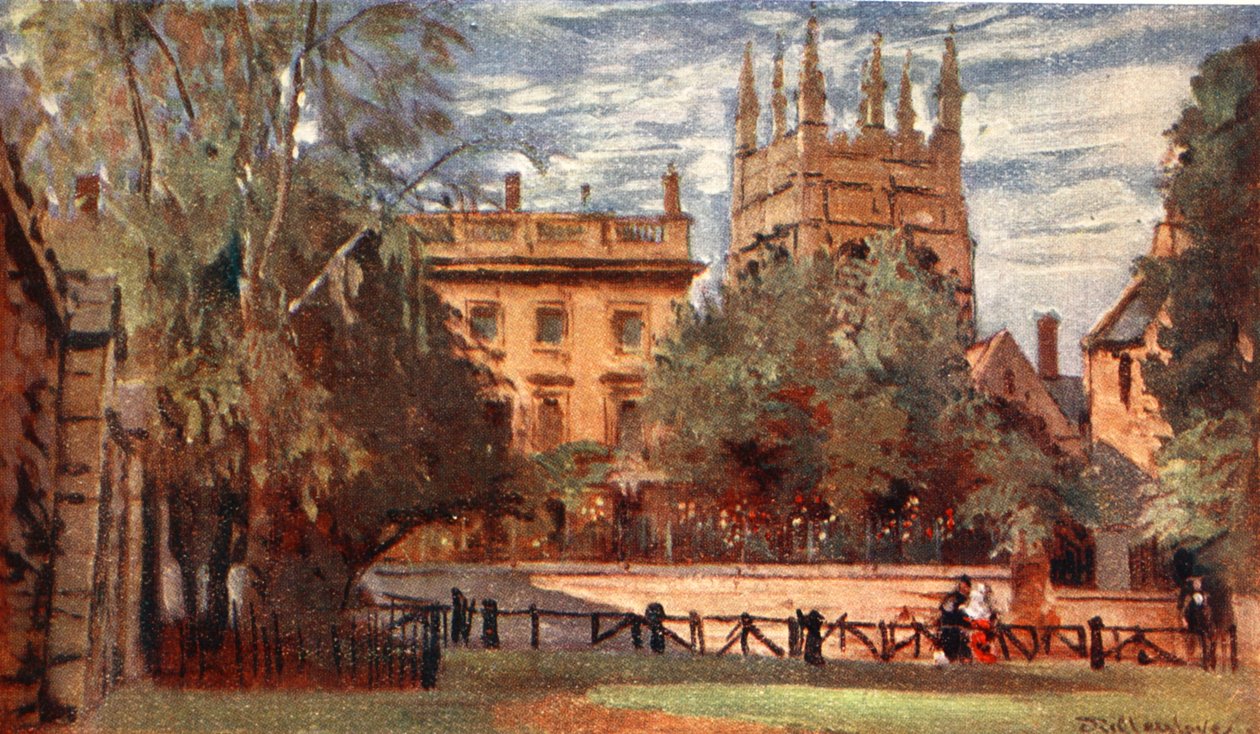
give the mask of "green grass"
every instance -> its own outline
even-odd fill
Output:
[[[587,694],[594,702],[612,706],[659,709],[678,714],[727,717],[809,730],[872,732],[960,731],[976,732],[1035,731],[1083,731],[1077,716],[1113,717],[1117,715],[1200,724],[1205,718],[1225,725],[1241,721],[1243,713],[1257,707],[1255,677],[1205,674],[1199,671],[1112,666],[1101,672],[1090,671],[1083,662],[1059,664],[976,666],[943,670],[924,665],[844,662],[813,670],[800,662],[758,658],[692,658],[592,652],[507,652],[457,651],[446,656],[438,691],[362,691],[258,690],[246,692],[182,690],[144,685],[117,691],[86,724],[91,731],[128,733],[291,732],[492,732],[493,709],[502,703],[525,703],[555,693]]]

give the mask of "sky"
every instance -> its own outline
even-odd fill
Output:
[[[1080,374],[1079,339],[1118,296],[1128,279],[1133,258],[1148,249],[1153,227],[1163,215],[1159,188],[1166,148],[1163,133],[1190,99],[1189,80],[1205,56],[1260,34],[1260,7],[1219,6],[772,2],[507,2],[496,0],[463,5],[460,18],[471,45],[451,83],[456,106],[469,128],[503,126],[547,152],[545,171],[536,170],[520,155],[476,162],[486,176],[522,170],[525,209],[576,209],[582,183],[592,185],[591,206],[630,214],[661,211],[661,175],[672,161],[681,172],[683,207],[694,218],[692,253],[717,273],[727,245],[731,155],[737,79],[744,43],[753,41],[764,137],[768,133],[770,72],[777,33],[784,35],[790,119],[794,119],[794,100],[806,19],[815,13],[822,28],[821,57],[833,130],[855,128],[860,67],[876,32],[883,33],[890,121],[901,62],[909,49],[919,127],[927,132],[936,118],[931,102],[947,29],[954,24],[965,90],[963,175],[976,254],[976,295],[981,336],[1007,327],[1032,358],[1035,313],[1053,309],[1062,317],[1061,362],[1065,373]]]

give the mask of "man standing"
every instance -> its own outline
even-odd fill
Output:
[[[965,574],[959,577],[956,589],[946,595],[939,606],[940,614],[940,637],[942,651],[949,662],[954,662],[966,656],[967,646],[963,643],[964,637],[962,628],[966,625],[966,618],[963,609],[967,602],[971,591],[971,578]]]

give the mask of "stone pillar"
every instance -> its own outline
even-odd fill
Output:
[[[1129,560],[1130,550],[1129,534],[1123,531],[1109,530],[1100,530],[1095,533],[1095,575],[1097,587],[1101,590],[1128,590],[1132,585]]]

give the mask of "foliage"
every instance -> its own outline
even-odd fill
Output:
[[[321,373],[306,369],[286,305],[315,279],[346,239],[366,228],[381,232],[397,253],[405,244],[395,215],[456,156],[517,145],[510,135],[491,130],[466,141],[454,136],[444,79],[466,47],[451,3],[389,2],[360,5],[311,1],[295,3],[30,4],[10,14],[18,65],[3,72],[5,86],[24,91],[6,126],[21,158],[43,161],[31,183],[49,199],[51,235],[66,263],[119,270],[136,356],[129,368],[154,380],[162,400],[149,456],[172,511],[174,544],[190,595],[196,568],[211,567],[210,609],[221,609],[227,563],[248,561],[261,605],[279,588],[336,589],[331,607],[349,600],[335,580],[354,576],[376,549],[410,524],[468,509],[512,513],[518,502],[502,490],[507,456],[486,449],[478,410],[469,410],[481,386],[458,354],[437,299],[402,288],[419,273],[380,272],[391,293],[372,307],[390,309],[380,334],[338,334],[323,346],[348,356],[377,355],[374,376]],[[101,174],[104,204],[99,217],[76,212],[74,174]],[[390,343],[383,352],[345,340],[357,336]],[[355,409],[354,400],[374,401],[381,413]]]
[[[1146,509],[1149,533],[1168,541],[1198,548],[1218,540],[1235,550],[1253,548],[1260,537],[1260,472],[1256,459],[1260,446],[1260,373],[1255,360],[1260,331],[1260,229],[1260,43],[1251,41],[1207,58],[1192,81],[1193,104],[1185,109],[1167,134],[1176,157],[1167,182],[1167,205],[1171,215],[1181,220],[1194,245],[1177,257],[1141,261],[1142,272],[1166,290],[1169,322],[1159,330],[1158,343],[1166,358],[1143,363],[1143,376],[1174,431],[1174,439],[1161,451],[1161,484]],[[1257,586],[1250,553],[1227,552],[1219,556],[1241,586]]]
[[[680,312],[678,332],[661,347],[646,403],[650,415],[667,427],[659,458],[669,471],[714,498],[742,536],[762,525],[776,529],[817,520],[827,527],[819,536],[843,534],[850,554],[862,532],[891,535],[902,555],[902,543],[922,532],[940,553],[941,536],[951,535],[956,520],[1000,528],[999,549],[1044,540],[1056,522],[1087,506],[1070,490],[1074,468],[1036,440],[1034,431],[1001,407],[973,393],[964,353],[965,331],[958,322],[952,284],[919,264],[919,253],[894,234],[867,242],[867,256],[769,264],[756,279],[724,288],[720,302]]]

